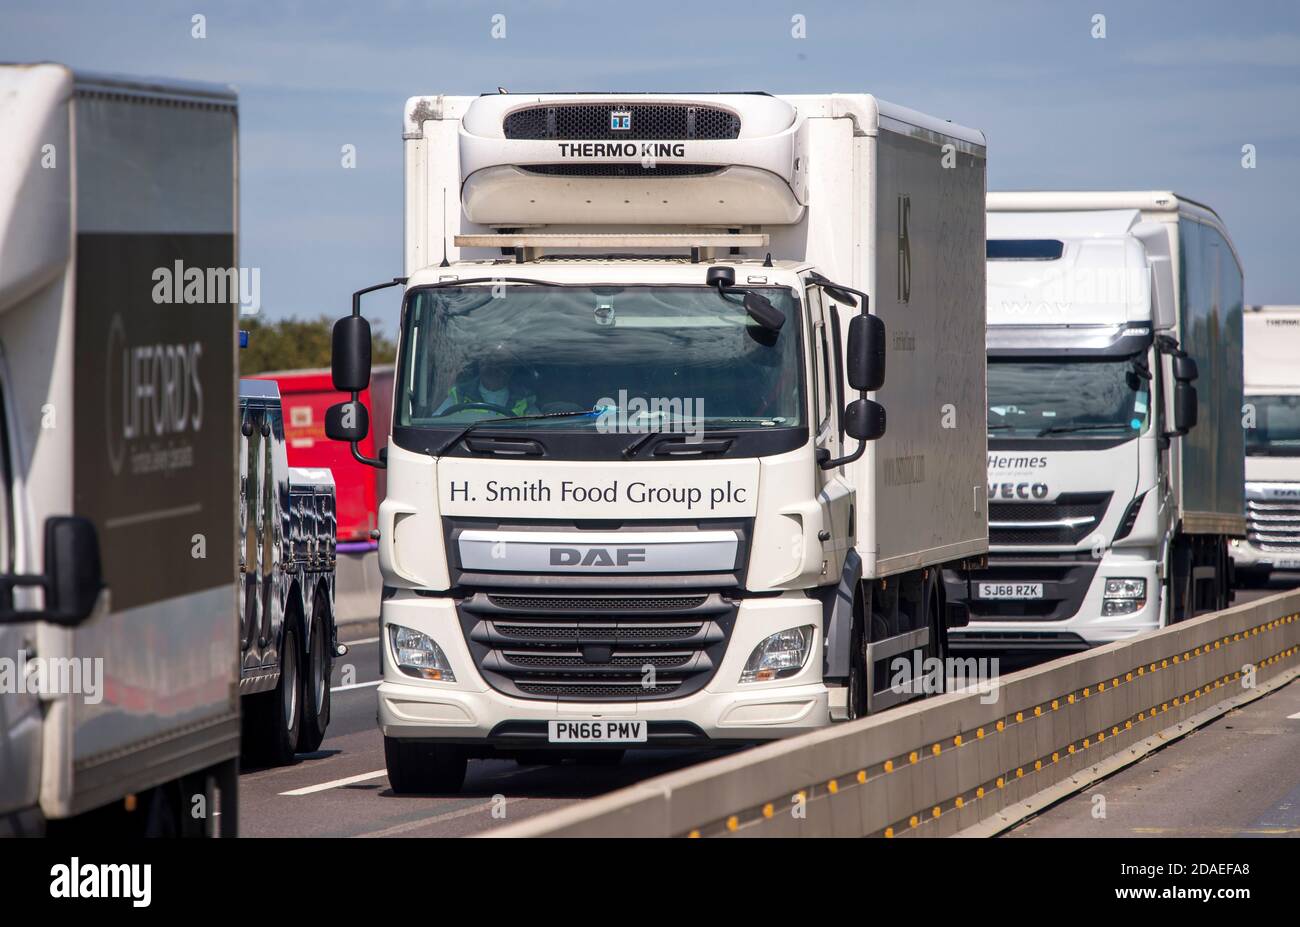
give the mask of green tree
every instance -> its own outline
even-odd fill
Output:
[[[331,336],[334,319],[323,315],[314,320],[289,317],[277,320],[268,320],[259,316],[240,320],[240,328],[248,332],[249,346],[239,352],[240,375],[260,374],[268,371],[328,368],[331,362]],[[376,328],[372,333],[372,361],[377,364],[393,362],[396,354],[396,344]]]

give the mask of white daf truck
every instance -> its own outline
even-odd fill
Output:
[[[405,286],[395,399],[381,522],[383,677],[377,696],[390,782],[397,792],[459,789],[468,758],[500,754],[615,761],[628,746],[737,744],[801,733],[909,698],[885,668],[895,655],[940,655],[949,619],[938,570],[985,554],[983,392],[985,140],[979,132],[859,95],[505,94],[413,97],[405,107],[406,253]],[[369,379],[369,328],[359,310],[335,325],[334,385],[358,392]],[[354,441],[366,433],[364,406],[336,405],[326,423],[331,438]]]
[[[1244,407],[1247,537],[1233,540],[1230,551],[1239,585],[1263,585],[1274,571],[1300,571],[1300,306],[1250,306],[1244,314],[1244,365],[1245,403]]]
[[[991,193],[988,198],[988,491],[991,552],[987,569],[947,578],[950,596],[964,595],[970,607],[970,625],[952,634],[954,649],[1071,650],[1109,642],[1228,605],[1232,589],[1228,542],[1245,534],[1242,482],[1242,275],[1237,255],[1220,218],[1209,208],[1169,192],[1060,193]]]
[[[75,74],[60,65],[0,66],[0,832],[234,834],[240,730],[236,625],[236,294],[215,295],[206,282],[237,266],[237,101],[229,87]]]

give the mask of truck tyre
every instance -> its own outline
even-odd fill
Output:
[[[285,623],[281,647],[281,671],[276,690],[253,697],[252,714],[255,755],[269,766],[281,766],[293,763],[302,723],[302,682],[300,668],[301,661],[299,637],[295,623],[291,620]]]
[[[313,610],[312,632],[303,673],[303,687],[302,719],[297,747],[298,753],[311,753],[319,748],[325,736],[330,719],[331,703],[332,644],[325,616],[325,605],[318,598]]]
[[[930,641],[924,649],[923,660],[937,659],[941,665],[940,675],[937,692],[927,694],[941,694],[947,690],[947,669],[945,662],[947,654],[945,613],[942,597],[942,587],[939,577],[939,569],[929,567],[923,577],[922,605],[930,634]]]
[[[388,777],[393,791],[398,794],[443,794],[459,792],[462,788],[467,768],[467,757],[463,748],[456,746],[404,741],[384,736],[384,751]]]

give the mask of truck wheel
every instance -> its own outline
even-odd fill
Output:
[[[388,777],[393,791],[398,794],[442,794],[459,792],[462,788],[467,768],[466,751],[455,745],[443,745],[404,741],[384,736],[384,751]]]
[[[274,691],[253,697],[254,752],[267,766],[281,766],[293,763],[295,750],[299,740],[302,717],[302,687],[299,642],[296,626],[291,620],[285,624],[281,647],[281,671],[279,681]]]
[[[936,658],[941,666],[940,677],[936,694],[941,694],[947,690],[946,643],[946,626],[938,569],[930,568],[923,580],[923,590],[922,603],[930,634],[930,640],[924,651],[924,659]]]
[[[313,610],[315,614],[305,670],[303,674],[303,691],[302,720],[296,752],[307,753],[316,751],[324,739],[330,718],[331,706],[331,643],[323,604],[318,602]]]

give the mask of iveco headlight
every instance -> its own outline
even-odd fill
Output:
[[[805,664],[814,639],[814,626],[804,626],[779,632],[766,638],[751,653],[740,677],[740,683],[759,682],[788,677],[799,672]]]
[[[1145,606],[1146,580],[1142,578],[1124,578],[1109,578],[1105,580],[1102,612],[1104,616],[1114,616],[1135,613]]]
[[[398,668],[406,675],[428,680],[454,682],[455,678],[445,654],[436,642],[423,633],[401,625],[391,624],[388,627],[391,646]]]

